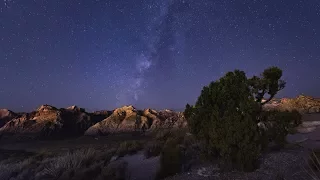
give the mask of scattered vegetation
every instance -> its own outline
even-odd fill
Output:
[[[111,179],[114,180],[124,180],[129,179],[130,176],[127,171],[127,166],[128,166],[127,162],[123,161],[114,161],[116,162],[112,162],[107,166],[101,170],[101,175],[96,179],[99,180]]]
[[[312,169],[312,170],[316,171],[320,171],[320,150],[314,149],[316,150],[312,150],[309,156],[308,165],[309,163],[309,165]]]
[[[182,154],[180,146],[177,146],[176,142],[173,140],[171,140],[167,142],[161,153],[160,160],[160,168],[157,174],[156,180],[157,179],[162,179],[166,177],[174,175],[181,172],[182,168],[183,158],[183,154]]]
[[[162,179],[169,176],[185,171],[189,170],[192,164],[199,159],[198,154],[199,156],[199,151],[197,148],[197,143],[194,137],[189,132],[188,134],[188,129],[171,130],[164,130],[158,131],[155,135],[154,133],[155,140],[147,144],[144,150],[145,156],[148,158],[160,155],[160,167],[157,173],[157,179]]]
[[[97,150],[89,148],[90,149],[81,149],[67,152],[59,155],[57,154],[53,155],[52,153],[40,152],[40,153],[30,157],[23,161],[5,160],[0,162],[0,180],[19,179],[26,179],[35,180],[50,179],[69,180],[104,179],[123,179],[123,171],[126,170],[124,165],[117,165],[118,161],[110,162],[111,157],[115,154],[116,150],[112,149],[105,151]]]
[[[254,76],[249,79],[243,71],[228,72],[225,76],[203,88],[194,106],[187,104],[184,114],[188,122],[189,129],[161,129],[153,134],[154,140],[144,145],[139,141],[123,141],[117,148],[101,151],[93,149],[80,149],[56,156],[50,153],[42,152],[19,163],[11,161],[0,162],[0,179],[6,180],[11,178],[22,179],[26,177],[34,177],[34,179],[113,179],[128,179],[127,168],[128,164],[123,160],[110,161],[113,156],[123,157],[122,156],[134,154],[143,149],[146,157],[160,156],[160,167],[157,173],[157,179],[168,177],[189,169],[193,163],[197,161],[200,155],[205,155],[206,159],[217,158],[221,160],[221,167],[225,169],[237,169],[245,171],[251,171],[258,167],[258,159],[262,150],[266,149],[271,141],[282,147],[286,144],[286,135],[301,123],[301,114],[297,111],[266,111],[261,107],[268,102],[281,90],[285,87],[285,82],[281,80],[282,72],[279,68],[272,67],[265,70],[260,77]],[[319,161],[320,151],[313,151],[308,162],[314,171],[320,171],[320,165]],[[44,136],[54,133],[54,124],[47,122]],[[115,122],[122,118],[122,116],[110,116]],[[278,179],[284,179],[280,173]],[[265,100],[265,95],[269,95],[269,98]]]
[[[78,150],[72,153],[73,152],[68,152],[67,154],[53,158],[49,164],[44,169],[43,175],[47,177],[55,178],[59,177],[62,173],[64,171],[69,170],[80,169],[81,167],[85,167],[89,165],[93,162],[95,161],[96,154],[95,150],[91,149],[86,149],[88,150]]]
[[[144,149],[144,154],[146,158],[149,158],[154,157],[160,155],[161,152],[163,148],[164,142],[162,141],[152,141],[148,143],[147,144]]]
[[[134,154],[140,150],[144,149],[143,148],[143,146],[141,142],[135,141],[126,141],[120,144],[118,149],[116,153],[116,155],[118,155],[120,157],[124,156],[128,154]]]
[[[144,149],[145,158],[146,157],[148,158],[160,155],[166,143],[167,143],[170,141],[175,141],[173,142],[177,145],[185,143],[183,141],[186,135],[187,131],[187,129],[174,129],[176,130],[168,129],[162,129],[154,133],[154,136],[155,140],[148,143],[146,145]]]
[[[23,172],[24,169],[28,167],[30,163],[30,159],[28,159],[21,162],[9,163],[11,164],[4,163],[0,163],[0,179],[3,180],[9,180],[10,178],[14,178],[18,176],[19,174]]]
[[[266,136],[261,138],[266,139],[268,140],[266,141],[264,146],[267,146],[269,142],[274,142],[281,147],[282,147],[287,143],[286,141],[286,137],[289,133],[294,131],[294,128],[300,124],[301,124],[301,114],[297,111],[295,110],[291,112],[289,111],[277,111],[273,110],[275,111],[265,111],[261,113],[261,122],[263,122],[265,126],[263,130],[263,135]]]
[[[285,82],[280,79],[282,76],[282,70],[276,67],[272,67],[265,70],[260,77],[254,76],[248,79],[243,71],[236,70],[228,73],[218,81],[212,82],[207,86],[204,87],[194,106],[187,104],[184,114],[187,119],[190,130],[198,140],[200,140],[208,151],[206,153],[208,157],[217,156],[221,158],[221,164],[223,168],[235,168],[246,171],[253,171],[257,166],[257,160],[262,149],[267,146],[266,143],[270,139],[275,141],[280,144],[284,144],[286,134],[288,134],[290,125],[298,124],[300,119],[296,113],[282,112],[263,112],[262,106],[270,101],[277,93],[285,87]],[[257,125],[260,122],[268,128],[261,128]],[[290,121],[290,117],[297,117],[294,122]],[[270,97],[264,100],[267,93]],[[269,137],[270,133],[274,136]],[[281,121],[284,117],[285,121]]]

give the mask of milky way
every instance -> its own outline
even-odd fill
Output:
[[[320,96],[320,22],[320,0],[314,0],[170,0],[84,0],[80,1],[52,0],[2,0],[0,4],[0,108],[7,108],[17,111],[29,111],[42,104],[49,104],[59,107],[77,105],[91,110],[104,109],[112,109],[123,105],[132,104],[139,108],[163,108],[182,109],[186,103],[194,104],[203,86],[219,78],[229,71],[236,69],[244,70],[248,76],[257,75],[269,66],[277,66],[284,70],[283,77],[287,83],[287,87],[279,93],[278,97],[292,97],[302,93],[313,96]]]
[[[141,39],[146,49],[136,57],[136,67],[135,74],[133,79],[129,77],[128,78],[127,88],[123,88],[117,95],[118,104],[121,105],[132,103],[132,97],[135,101],[139,101],[139,96],[144,93],[144,87],[148,85],[145,77],[148,70],[152,70],[153,68],[162,67],[159,69],[166,69],[166,73],[170,73],[170,70],[177,70],[178,65],[176,65],[176,59],[175,55],[183,55],[185,39],[185,34],[188,29],[190,23],[186,22],[186,17],[190,17],[191,13],[190,9],[183,9],[188,8],[189,4],[185,1],[171,0],[165,0],[163,1],[154,2],[150,4],[146,3],[142,9],[151,12],[151,15],[147,18],[149,19],[146,24],[144,33],[141,35]],[[163,57],[162,51],[166,48],[165,57]],[[165,81],[168,75],[162,80]],[[187,10],[187,13],[182,11]],[[160,71],[157,73],[164,73]],[[179,8],[177,10],[173,8]]]

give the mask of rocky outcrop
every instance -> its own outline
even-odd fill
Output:
[[[0,109],[0,128],[6,124],[8,122],[18,116],[17,114],[7,109]]]
[[[107,118],[102,121],[97,123],[88,129],[85,133],[85,135],[100,135],[118,132],[124,132],[133,130],[137,128],[141,125],[146,122],[146,118],[141,117],[141,122],[138,124],[139,117],[138,112],[133,106],[126,106],[119,108],[115,109],[111,115]]]
[[[273,109],[275,109],[283,111],[287,110],[289,111],[296,110],[300,112],[301,113],[320,113],[320,99],[313,98],[309,96],[299,95],[301,96],[299,96],[295,98],[289,98],[275,99],[266,104],[264,108],[268,110]]]
[[[23,136],[23,138],[27,137],[27,136],[32,139],[36,137],[42,137],[47,135],[51,135],[51,133],[60,128],[62,125],[59,118],[58,111],[55,107],[47,105],[41,105],[37,110],[30,113],[25,113],[13,119],[8,122],[1,128],[0,129],[0,134],[5,135],[12,135],[15,137],[20,138],[20,136]]]
[[[137,110],[132,106],[125,106],[114,110],[112,114],[107,118],[89,128],[85,133],[85,135],[104,135],[112,133],[128,132],[139,131],[143,129],[148,130],[153,130],[161,128],[177,128],[186,127],[186,121],[182,113],[177,113],[169,110],[165,110],[157,112],[157,111],[150,109],[146,109],[142,111]]]
[[[41,105],[37,110],[30,113],[25,113],[19,116],[13,118],[7,122],[6,122],[4,126],[0,128],[0,134],[5,135],[24,136],[28,136],[32,139],[39,138],[62,138],[70,136],[82,135],[87,129],[95,123],[105,119],[108,115],[102,114],[87,113],[84,109],[74,106],[64,109],[65,108],[58,109],[55,107],[48,105]]]
[[[47,105],[42,105],[34,111],[30,113],[17,114],[7,110],[0,110],[0,119],[3,124],[0,130],[0,134],[10,136],[28,137],[32,139],[45,138],[45,139],[56,138],[61,138],[73,136],[88,135],[104,135],[112,133],[130,132],[143,130],[146,131],[150,131],[163,128],[180,128],[188,126],[182,113],[166,110],[157,111],[152,109],[138,110],[132,106],[124,106],[111,111],[98,111],[91,113],[86,112],[85,109],[74,106],[59,109],[53,106]]]

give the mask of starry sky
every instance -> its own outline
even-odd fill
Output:
[[[238,69],[245,71],[248,76],[257,75],[269,66],[276,65],[284,70],[283,78],[287,81],[287,86],[277,97],[292,97],[302,93],[313,96],[320,97],[320,0],[314,0],[71,0],[0,0],[0,108],[6,108],[16,111],[30,111],[42,104],[50,104],[60,108],[75,105],[91,110],[104,109],[111,109],[127,104],[131,104],[139,108],[161,108],[182,109],[187,102],[193,104],[199,95],[202,87],[224,75],[226,72]]]

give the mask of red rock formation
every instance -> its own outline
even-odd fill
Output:
[[[32,138],[39,138],[64,137],[78,135],[83,135],[84,131],[86,130],[95,123],[100,121],[106,118],[106,115],[98,115],[84,112],[84,109],[74,106],[64,109],[58,109],[52,106],[48,105],[41,105],[37,110],[30,113],[26,113],[14,118],[7,122],[6,122],[4,126],[0,128],[0,133],[6,135],[12,134],[15,135],[24,136],[28,135]]]
[[[84,135],[100,135],[112,133],[128,132],[139,131],[144,128],[147,130],[153,130],[161,128],[177,128],[186,127],[186,121],[182,113],[177,113],[169,110],[165,110],[157,112],[157,111],[150,109],[146,109],[142,111],[138,111],[132,106],[125,106],[120,108],[115,109],[112,115],[100,122],[95,124],[86,131]]]
[[[291,111],[293,110],[297,110],[301,113],[320,113],[320,99],[313,98],[309,96],[299,95],[298,97],[294,98],[283,98],[279,100],[276,99],[265,105],[265,108],[268,109],[287,110]]]
[[[0,109],[0,129],[3,126],[9,121],[18,116],[17,114],[7,109]]]
[[[65,137],[78,135],[96,135],[114,133],[139,131],[144,130],[152,131],[152,130],[164,128],[177,128],[186,127],[186,121],[182,113],[179,113],[169,110],[156,111],[151,109],[138,110],[132,106],[126,106],[118,108],[113,111],[99,111],[92,113],[88,113],[82,108],[74,106],[59,109],[49,105],[42,105],[37,110],[30,113],[26,113],[19,115],[17,115],[7,110],[1,110],[0,119],[8,118],[0,129],[0,134],[9,135],[29,136],[32,138],[38,138]]]

